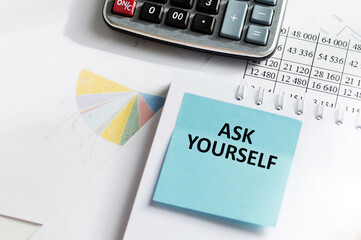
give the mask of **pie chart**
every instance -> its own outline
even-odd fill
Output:
[[[165,98],[158,96],[140,92],[126,87],[86,70],[82,70],[77,81],[76,95],[76,99],[80,114],[91,129],[105,139],[116,144],[123,145],[164,105]]]

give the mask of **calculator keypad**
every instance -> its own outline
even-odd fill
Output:
[[[196,9],[197,11],[210,14],[217,14],[219,10],[220,2],[220,0],[198,0],[198,1]]]
[[[136,1],[134,0],[115,0],[114,3],[113,9],[113,13],[129,17],[132,17],[134,14],[135,7],[136,5]]]
[[[277,0],[255,0],[255,2],[262,4],[268,5],[271,6],[276,6],[277,2]]]
[[[214,17],[209,16],[202,14],[197,13],[194,17],[192,23],[191,30],[197,32],[207,34],[209,35],[213,33],[214,28],[216,20]]]
[[[193,5],[193,0],[170,0],[170,4],[173,6],[174,6],[187,9],[191,9]]]
[[[107,3],[111,4],[111,16],[112,24],[105,18],[108,24],[122,29],[122,24],[126,25],[125,31],[131,31],[132,28],[136,28],[138,34],[143,32],[149,37],[158,39],[163,41],[174,42],[179,45],[186,45],[192,47],[223,53],[228,53],[237,56],[237,48],[243,57],[256,58],[263,58],[270,55],[274,50],[277,42],[286,3],[287,0],[106,0],[105,9],[110,9]],[[139,25],[142,23],[147,25]]]
[[[256,26],[254,25],[250,25],[246,36],[246,42],[253,43],[258,45],[265,46],[267,43],[268,35],[269,33],[267,28],[263,27]]]
[[[162,19],[163,13],[163,7],[159,5],[151,3],[146,2],[142,5],[140,13],[139,18],[146,21],[156,23],[160,23]]]
[[[240,40],[243,29],[244,23],[246,16],[248,8],[248,4],[244,2],[242,2],[235,0],[229,0],[228,3],[224,17],[224,18],[220,33],[220,36],[223,37],[235,40]]]
[[[187,27],[188,23],[189,16],[189,12],[187,11],[182,10],[174,8],[170,8],[168,11],[165,22],[166,25],[178,28],[184,29]]]
[[[256,23],[267,26],[270,26],[272,22],[273,16],[273,9],[269,7],[255,6],[253,9],[252,14],[250,20],[251,22]]]
[[[150,1],[158,3],[162,3],[163,4],[167,2],[167,0],[150,0]]]

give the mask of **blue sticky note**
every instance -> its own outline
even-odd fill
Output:
[[[185,93],[171,140],[166,154],[153,197],[154,201],[178,207],[254,224],[266,226],[275,226],[276,224],[302,123],[294,119],[253,109]]]

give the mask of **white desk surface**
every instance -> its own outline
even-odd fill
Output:
[[[118,52],[114,46],[98,45],[99,42],[110,42],[117,38],[122,38],[124,34],[112,31],[104,24],[100,14],[103,0],[75,0],[53,1],[38,0],[30,1],[21,0],[19,1],[1,1],[0,6],[0,45],[5,43],[6,39],[18,35],[23,37],[25,32],[31,40],[40,40],[41,36],[37,35],[39,29],[47,30],[56,27],[52,33],[59,37],[66,37],[73,48],[79,47],[83,51],[100,51],[121,54],[143,61],[154,62],[174,70],[183,69],[198,71],[211,55],[199,53],[148,42],[144,40],[145,45],[151,44],[151,47],[143,49],[148,53],[143,56],[135,51],[133,57],[130,51],[126,53]],[[309,20],[307,16],[317,16],[321,9],[332,6],[343,14],[348,12],[348,16],[356,25],[360,6],[359,0],[349,0],[350,5],[336,0],[328,1],[316,1],[309,0],[305,1],[289,0],[289,9],[293,16],[288,16],[289,20],[288,24],[295,24]],[[18,52],[19,46],[11,43],[7,48],[11,49],[16,54],[0,57],[0,68],[25,69],[29,72],[29,78],[44,77],[41,73],[42,69],[51,68],[51,60],[48,66],[35,66],[36,58],[25,53]],[[19,240],[27,239],[39,229],[38,225],[24,222],[0,216],[0,239]],[[96,221],[90,221],[83,224],[75,221],[76,226],[68,224],[58,227],[72,239],[74,229],[86,229],[91,227]],[[127,202],[123,202],[124,206],[117,209],[122,211],[119,216],[120,222],[125,223],[131,207],[131,198],[135,195],[136,188],[132,190],[132,195]],[[199,60],[201,66],[190,66],[184,61],[170,61],[171,58],[176,59],[179,54],[184,59],[194,59]],[[133,181],[138,183],[141,176],[140,172],[145,163],[140,163],[133,168],[134,174]],[[123,234],[124,226],[117,230],[114,226],[110,230],[118,232],[112,234],[108,234],[106,239],[118,239]],[[223,57],[220,68],[226,68],[230,60]],[[150,128],[155,128],[159,115],[150,124]],[[47,53],[41,52],[42,57],[47,54],[51,58],[51,52]],[[23,39],[23,45],[32,48],[27,45],[27,39]],[[101,228],[105,223],[97,223]],[[39,52],[48,50],[37,49]],[[6,142],[1,142],[4,147]],[[21,66],[26,62],[27,66]],[[50,225],[50,229],[56,227]],[[241,60],[231,60],[236,62]],[[146,131],[155,131],[152,129]],[[55,43],[54,47],[58,47]]]
[[[6,217],[0,216],[0,239],[22,240],[27,239],[39,228],[39,226],[35,224],[20,221],[20,220],[11,219]]]

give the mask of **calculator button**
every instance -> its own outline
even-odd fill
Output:
[[[263,46],[267,45],[267,42],[269,33],[268,29],[264,27],[260,27],[252,25],[250,25],[246,36],[246,42],[247,42]]]
[[[166,0],[150,0],[150,1],[158,3],[165,3],[168,1]]]
[[[201,14],[195,14],[195,15],[192,22],[191,29],[193,31],[202,33],[209,34],[209,35],[213,33],[214,28],[216,20],[214,17],[209,16]]]
[[[248,6],[245,2],[241,2],[236,0],[229,0],[227,6],[226,11],[220,33],[220,36],[223,37],[235,40],[240,40],[243,27],[248,7]]]
[[[192,8],[193,4],[193,0],[171,0],[170,3],[170,4],[174,6],[188,9]]]
[[[212,14],[217,14],[219,9],[220,1],[221,0],[198,0],[198,1],[196,9],[201,12]]]
[[[272,22],[273,17],[273,13],[274,13],[272,8],[259,6],[255,6],[253,9],[252,13],[251,18],[250,17],[251,22],[260,24],[268,26],[270,26]]]
[[[136,5],[136,1],[134,0],[115,0],[114,3],[112,11],[113,13],[125,16],[132,17],[134,14],[135,7]]]
[[[275,6],[277,2],[277,0],[255,0],[255,2],[271,6]]]
[[[153,4],[146,2],[142,5],[142,6],[139,17],[142,20],[149,21],[147,22],[159,23],[161,22],[163,14],[163,7],[159,5]]]
[[[168,11],[165,22],[165,24],[171,26],[184,29],[187,27],[189,18],[189,13],[186,11],[178,9],[172,8],[171,7]]]

